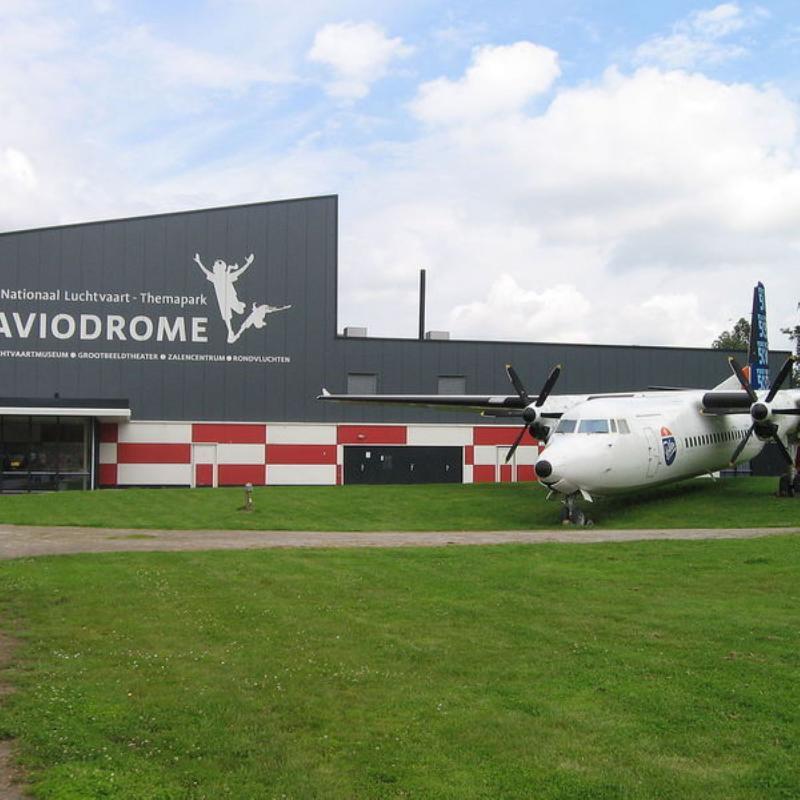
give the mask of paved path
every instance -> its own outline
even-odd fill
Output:
[[[749,538],[781,534],[799,534],[800,528],[610,530],[598,528],[536,531],[440,532],[368,532],[352,533],[330,532],[178,531],[0,525],[0,559],[72,553],[136,551],[171,551],[284,548],[396,547],[561,542],[584,543],[674,539],[692,540],[697,539]]]

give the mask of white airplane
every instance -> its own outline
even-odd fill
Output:
[[[413,405],[456,410],[475,410],[485,416],[522,417],[522,428],[507,457],[508,462],[526,433],[546,443],[534,468],[539,482],[549,490],[548,497],[560,497],[563,503],[562,520],[579,526],[588,522],[577,501],[651,487],[708,474],[754,458],[769,440],[775,442],[787,465],[789,481],[794,477],[800,422],[800,389],[781,389],[796,360],[792,355],[784,362],[772,387],[767,388],[768,376],[764,290],[760,283],[755,289],[749,366],[743,370],[732,356],[728,360],[734,374],[710,391],[683,389],[585,395],[552,395],[561,367],[554,367],[538,395],[529,395],[512,366],[505,367],[516,394],[504,396],[452,395],[335,395],[324,390],[318,399],[329,401]]]

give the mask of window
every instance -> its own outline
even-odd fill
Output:
[[[579,430],[580,433],[600,434],[607,434],[609,431],[609,425],[608,420],[585,419],[580,421]]]
[[[616,421],[612,419],[611,421],[610,419],[610,428],[612,433],[616,433],[617,431]]]
[[[377,375],[373,373],[348,373],[347,380],[347,394],[373,394],[377,393]]]
[[[466,380],[464,376],[438,376],[438,386],[437,390],[438,394],[451,395],[462,395],[466,393]]]
[[[577,421],[572,419],[564,419],[562,418],[559,422],[555,432],[565,434],[570,433],[574,433]]]
[[[617,422],[620,434],[629,434],[630,430],[627,421],[624,419],[618,419]]]

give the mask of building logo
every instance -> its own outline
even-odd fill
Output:
[[[254,302],[249,312],[245,317],[246,303],[239,299],[235,284],[240,276],[250,267],[254,260],[252,252],[245,260],[241,268],[238,263],[228,264],[220,259],[215,260],[211,268],[206,268],[202,262],[199,253],[195,253],[194,260],[203,272],[206,278],[214,287],[220,314],[227,330],[227,343],[234,344],[246,330],[252,327],[260,329],[266,326],[266,315],[289,309],[292,305],[274,306],[265,303],[260,305]],[[237,322],[239,327],[235,329]]]
[[[675,438],[667,427],[662,427],[660,432],[661,434],[661,440],[665,458],[665,462],[667,466],[671,466],[675,460],[677,453],[677,444]]]

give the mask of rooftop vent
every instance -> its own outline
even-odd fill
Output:
[[[367,338],[367,327],[361,327],[349,326],[344,328],[343,332],[343,336],[349,338]]]
[[[425,339],[430,340],[450,340],[450,331],[437,331],[433,330],[425,332]]]

